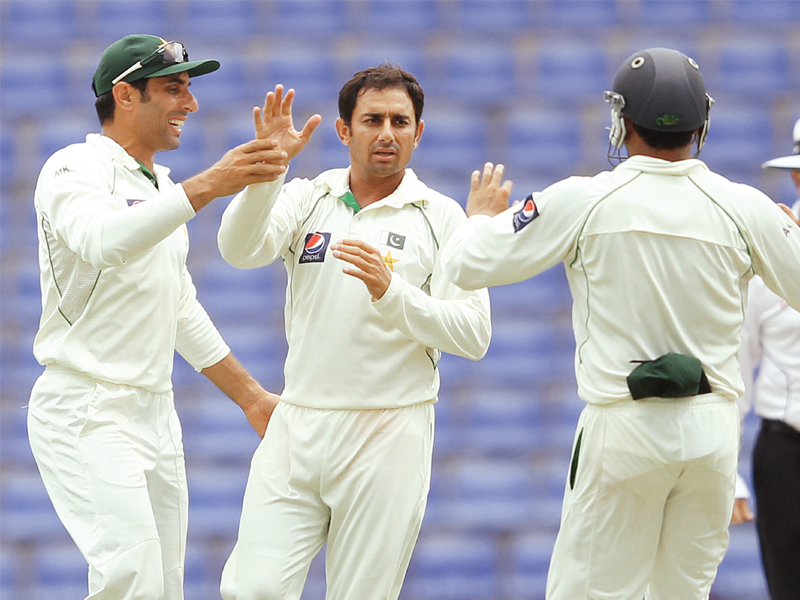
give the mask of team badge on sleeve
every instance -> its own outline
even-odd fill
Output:
[[[515,233],[518,232],[539,216],[538,210],[531,194],[523,202],[521,207],[517,212],[513,213],[513,223]]]
[[[303,251],[299,259],[299,264],[308,263],[318,263],[324,261],[327,248],[329,244],[331,234],[326,232],[316,232],[307,234],[304,244]]]

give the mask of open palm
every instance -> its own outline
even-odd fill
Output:
[[[317,114],[311,116],[300,133],[295,129],[291,112],[292,104],[295,93],[293,89],[289,89],[284,98],[282,85],[278,84],[275,89],[267,94],[263,109],[253,108],[256,139],[271,139],[278,142],[277,150],[286,151],[289,161],[298,154],[310,139],[311,135],[321,121],[321,116]]]

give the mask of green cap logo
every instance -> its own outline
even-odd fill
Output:
[[[672,115],[668,114],[660,116],[656,120],[656,124],[659,126],[674,126],[679,124],[680,120],[679,115]]]

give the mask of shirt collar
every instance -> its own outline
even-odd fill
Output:
[[[108,156],[113,160],[122,166],[132,171],[136,171],[140,170],[140,166],[136,159],[127,153],[124,148],[111,138],[97,133],[91,133],[86,136],[86,142]],[[158,179],[169,176],[170,168],[158,164],[154,164],[153,172]]]
[[[400,184],[393,193],[370,206],[388,206],[394,208],[400,208],[407,204],[418,202],[428,203],[430,196],[430,189],[420,181],[412,169],[407,168]],[[335,169],[324,172],[318,176],[317,180],[328,187],[330,194],[339,198],[350,191],[349,181],[351,168],[347,167],[342,169]]]
[[[693,158],[677,161],[669,161],[649,156],[641,155],[636,155],[627,159],[614,168],[622,170],[629,169],[644,172],[678,176],[687,175],[693,172],[704,171],[709,170],[705,163],[698,159]]]

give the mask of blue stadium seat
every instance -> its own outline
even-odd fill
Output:
[[[372,32],[399,31],[406,35],[421,34],[433,30],[441,25],[437,11],[437,3],[433,0],[415,0],[411,2],[404,0],[366,0],[359,4],[359,9],[363,11],[361,24],[365,31]]]
[[[12,123],[3,122],[0,128],[0,191],[2,191],[4,196],[11,188],[17,176],[16,159],[16,134],[12,132]]]
[[[314,48],[295,48],[285,49],[278,47],[276,51],[265,57],[266,67],[266,87],[273,90],[276,84],[283,84],[285,89],[294,88],[296,92],[294,106],[320,105],[325,106],[335,103],[341,84],[336,78],[335,66],[330,50],[324,47]]]
[[[37,140],[37,168],[40,168],[53,153],[72,144],[84,142],[87,134],[100,132],[101,128],[93,109],[89,109],[81,116],[66,114],[51,113],[39,121]]]
[[[168,20],[168,12],[169,4],[158,0],[139,0],[135,2],[121,2],[117,0],[97,0],[95,27],[91,34],[93,39],[101,38],[108,45],[127,35],[141,33],[149,34],[164,37],[170,37],[173,32]]]
[[[9,473],[5,474],[0,485],[0,503],[3,507],[2,534],[4,540],[29,542],[44,541],[55,543],[69,539],[68,534],[59,520],[53,508],[38,472]]]
[[[7,467],[15,466],[36,469],[27,435],[27,410],[20,408],[8,408],[0,407],[0,462]],[[2,364],[4,373],[7,365]],[[4,380],[4,390],[8,389]]]
[[[567,28],[588,28],[595,29],[619,24],[620,19],[616,0],[593,0],[589,2],[570,0],[551,0],[551,6],[548,18],[550,25]]]
[[[532,3],[515,0],[461,0],[458,4],[458,11],[456,25],[463,29],[485,31],[489,29],[501,30],[505,35],[511,31],[523,29],[530,26],[532,21]]]
[[[252,82],[251,69],[245,57],[238,53],[226,51],[210,50],[197,52],[199,58],[214,58],[220,62],[220,68],[216,71],[205,76],[193,78],[191,84],[191,91],[197,100],[199,108],[199,114],[204,115],[211,111],[228,112],[236,101],[240,102],[245,106],[263,105],[264,96],[268,90],[265,84],[264,90],[256,90]],[[243,114],[250,115],[249,110],[245,109]],[[250,122],[252,131],[252,116]]]
[[[269,15],[266,25],[278,33],[311,33],[335,36],[350,24],[345,2],[341,0],[305,0],[301,2],[294,0],[278,0],[272,3],[274,11]]]
[[[470,401],[467,408],[469,412],[469,423],[462,437],[467,448],[479,452],[482,456],[501,455],[521,456],[542,449],[542,438],[538,431],[542,425],[541,416],[541,399],[535,393],[518,390],[479,390]]]
[[[566,105],[592,100],[602,103],[603,93],[610,85],[608,62],[605,50],[595,45],[577,41],[559,41],[544,45],[536,58],[536,76],[529,85],[529,92],[550,100],[556,100]]]
[[[37,551],[34,561],[34,566],[36,579],[35,588],[40,598],[79,598],[85,596],[88,590],[88,565],[74,544],[60,544],[53,546],[49,545]]]
[[[54,58],[50,55],[34,54],[25,52],[10,59],[6,54],[0,65],[0,80],[3,84],[0,88],[0,102],[3,108],[4,118],[13,118],[13,115],[41,115],[45,109],[49,111],[58,106],[63,106],[65,92],[67,88],[66,65],[61,57]]]
[[[421,536],[417,544],[410,566],[404,589],[408,591],[410,597],[423,598],[430,600],[476,600],[496,597],[498,585],[495,574],[498,559],[495,544],[490,538],[471,535],[439,534]]]
[[[11,550],[7,547],[3,547],[0,551],[0,595],[4,598],[12,598],[15,594],[15,589],[18,579],[17,575],[18,565],[17,557],[16,553]]]
[[[664,2],[660,0],[640,0],[635,22],[643,25],[664,27],[675,26],[698,26],[708,23],[712,17],[711,9],[712,3],[707,0],[682,0],[678,2]]]
[[[511,48],[502,41],[491,43],[473,43],[456,43],[448,47],[444,54],[445,70],[444,80],[437,87],[442,92],[456,99],[481,103],[504,103],[516,92],[515,75],[515,58]]]
[[[481,167],[488,158],[488,126],[482,112],[460,111],[454,108],[447,110],[431,107],[424,115],[425,127],[419,146],[415,151],[410,163],[424,181],[428,180],[427,173],[446,171],[456,173],[464,179],[464,190],[468,189],[469,173],[473,170]]]
[[[788,48],[783,42],[775,40],[740,39],[726,43],[720,48],[719,67],[715,75],[707,85],[708,89],[737,94],[753,94],[760,98],[793,90],[791,83],[791,71]]]
[[[428,55],[419,46],[398,43],[388,44],[382,40],[380,41],[370,41],[363,44],[350,64],[345,77],[349,77],[358,71],[385,62],[389,62],[397,65],[413,75],[419,82],[423,89],[427,90],[428,76],[428,69],[427,65]]]
[[[757,105],[725,105],[721,103],[710,110],[711,121],[708,138],[700,157],[712,169],[739,182],[751,183],[761,175],[760,164],[772,157],[771,152],[770,137],[772,129],[771,116]]]
[[[493,355],[511,355],[524,352],[534,355],[546,355],[554,350],[554,335],[552,323],[545,319],[522,319],[517,316],[507,319],[497,320],[493,323],[492,340],[489,348]],[[496,309],[500,308],[495,304]]]
[[[511,598],[515,600],[528,600],[532,598],[544,598],[547,574],[556,535],[550,532],[545,533],[532,533],[519,537],[514,540],[512,548],[512,566]]]
[[[180,19],[176,20],[176,28],[185,37],[193,36],[201,39],[211,35],[214,39],[230,40],[237,40],[243,37],[258,33],[256,4],[255,0],[226,0],[222,3],[218,0],[192,0],[186,3],[185,11],[181,11]]]
[[[234,537],[238,528],[248,471],[246,462],[234,468],[230,466],[224,469],[188,466],[187,475],[189,487],[189,535],[195,538],[203,538],[220,536]],[[220,439],[220,443],[225,443],[224,439]]]
[[[531,501],[532,493],[532,484],[530,468],[526,462],[506,459],[495,460],[473,460],[457,464],[448,474],[451,479],[454,496],[441,503],[442,511],[440,518],[447,523],[468,529],[490,531],[516,530],[535,522]]]
[[[731,20],[748,26],[759,25],[769,25],[769,27],[796,27],[800,16],[800,3],[788,1],[762,0],[730,0]]]
[[[19,42],[30,48],[54,47],[71,41],[78,35],[78,10],[81,3],[77,2],[58,0],[5,0],[0,7],[0,35],[4,42]]]
[[[507,149],[508,155],[504,162],[509,169],[517,169],[525,173],[535,172],[548,174],[555,180],[575,173],[580,163],[582,149],[581,142],[580,119],[577,113],[552,110],[525,110],[515,110],[507,120]]]

